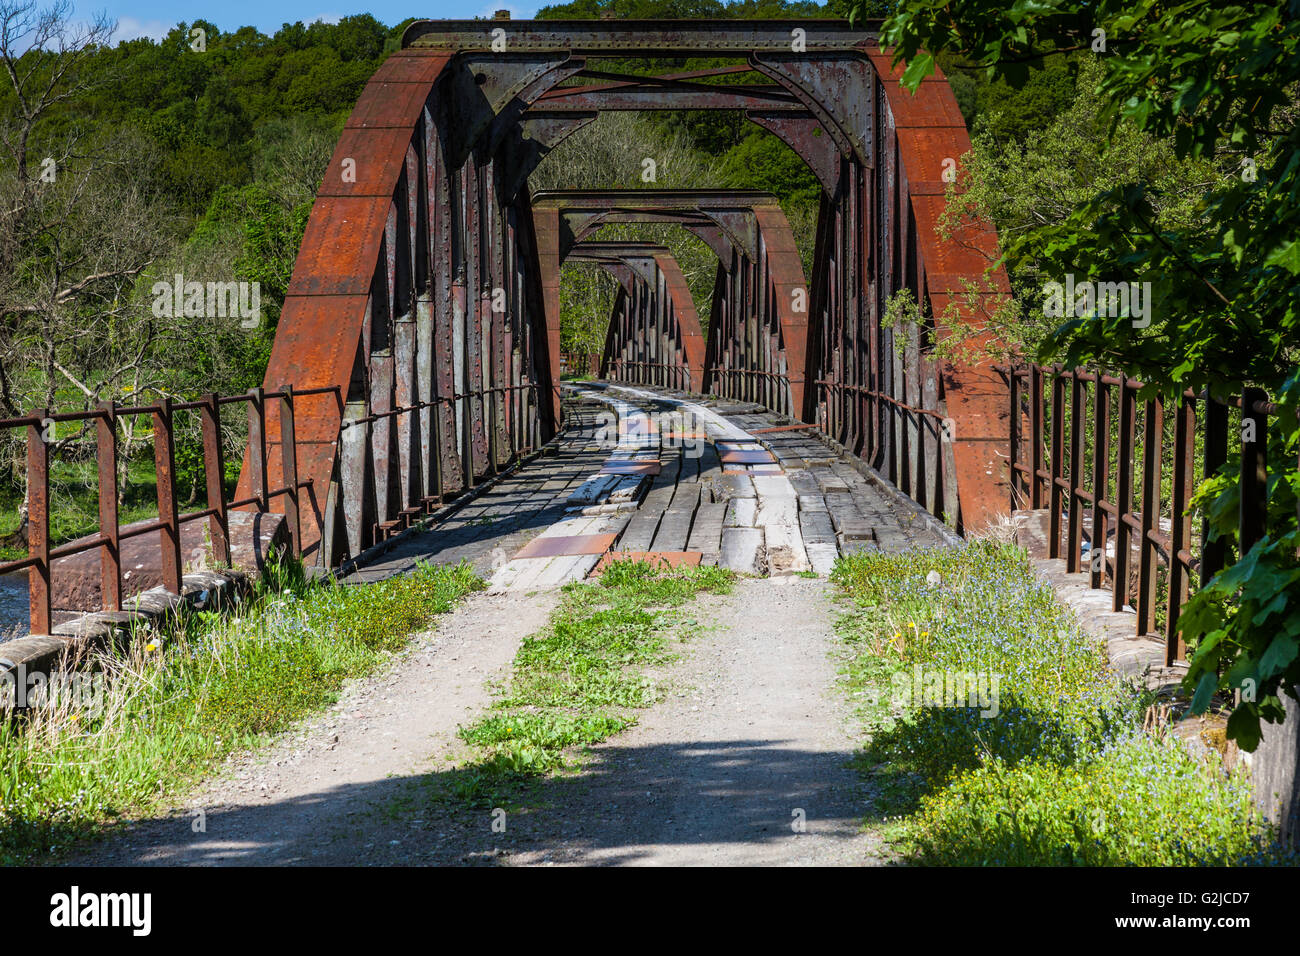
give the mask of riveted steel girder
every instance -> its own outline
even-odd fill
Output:
[[[704,382],[705,343],[690,290],[674,256],[666,246],[644,242],[585,242],[575,245],[566,261],[591,263],[610,271],[622,286],[611,315],[601,367],[603,377],[673,387],[699,392]]]
[[[575,55],[625,55],[673,57],[747,55],[754,51],[789,52],[797,40],[810,52],[850,51],[876,38],[878,22],[868,20],[856,29],[843,20],[811,19],[803,20],[548,20],[544,21],[462,20],[419,20],[409,24],[402,37],[402,49],[469,51],[567,51]]]
[[[978,347],[987,333],[971,333],[1007,292],[991,227],[977,222],[946,238],[936,228],[945,203],[944,175],[970,147],[954,98],[942,75],[928,77],[914,96],[901,90],[899,72],[876,44],[876,24],[811,21],[417,21],[367,85],[348,119],[309,219],[277,330],[265,385],[333,390],[297,400],[298,472],[307,483],[302,541],[328,565],[355,554],[548,436],[558,424],[558,266],[572,245],[604,221],[677,221],[703,238],[727,263],[719,269],[705,365],[717,385],[782,408],[805,383],[804,398],[787,406],[868,459],[922,504],[970,529],[985,524],[1005,507],[1006,387],[985,363],[938,362],[932,346],[958,329]],[[563,217],[544,195],[533,205],[525,179],[548,150],[603,110],[685,108],[737,109],[790,144],[809,164],[824,189],[813,272],[806,284],[778,205],[770,201],[657,207],[649,190],[633,206],[573,208]],[[601,74],[592,61],[630,56],[737,57],[737,65],[658,77]],[[882,328],[889,298],[903,288],[929,309],[927,326]],[[714,87],[708,76],[753,70],[775,83]],[[272,408],[266,433],[277,435]]]
[[[703,386],[710,391],[763,401],[776,409],[801,416],[806,403],[808,290],[791,231],[775,196],[759,191],[727,190],[558,190],[535,193],[533,200],[534,215],[545,215],[560,235],[560,257],[580,239],[606,222],[675,222],[701,236],[720,258],[715,298],[704,363]],[[558,313],[548,315],[548,323],[559,323]]]
[[[804,109],[800,102],[779,86],[722,86],[693,83],[622,83],[558,88],[551,90],[538,100],[539,107],[553,111],[581,111],[704,110],[721,109],[738,110],[799,111]]]

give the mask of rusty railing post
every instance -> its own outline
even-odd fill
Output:
[[[162,526],[159,533],[161,554],[160,565],[164,589],[179,596],[181,592],[181,556],[174,453],[173,415],[170,396],[163,396],[153,414],[155,467],[159,519]]]
[[[1030,479],[1030,507],[1035,510],[1043,508],[1042,483],[1042,473],[1045,468],[1043,449],[1043,417],[1044,405],[1042,367],[1034,363],[1030,367],[1030,461],[1031,472]]]
[[[268,487],[265,425],[265,400],[263,387],[258,386],[249,390],[250,402],[248,411],[249,417],[249,471],[251,479],[252,491],[258,510],[264,512],[268,510],[267,491]]]
[[[438,506],[442,505],[445,500],[444,462],[443,458],[442,405],[444,400],[440,397],[435,400],[433,421],[432,422],[435,450],[434,461],[435,483]],[[447,408],[451,409],[451,403],[447,402]]]
[[[1244,556],[1266,533],[1267,496],[1267,414],[1255,409],[1256,403],[1267,401],[1267,396],[1260,388],[1247,387],[1242,392],[1242,420],[1239,522],[1240,554]]]
[[[1100,588],[1104,585],[1106,566],[1105,556],[1109,527],[1109,516],[1102,506],[1109,493],[1110,403],[1110,386],[1105,383],[1103,373],[1099,368],[1097,372],[1094,395],[1094,447],[1093,476],[1092,537],[1090,555],[1090,587]]]
[[[39,408],[29,413],[36,422],[28,425],[27,436],[28,477],[27,482],[28,525],[28,544],[29,558],[33,561],[28,574],[29,584],[30,629],[32,634],[50,634],[52,607],[49,523],[49,442],[53,435],[46,435],[46,426],[53,428],[47,417],[47,409]]]
[[[217,393],[210,393],[202,400],[201,417],[204,452],[205,478],[208,506],[214,512],[209,518],[209,529],[214,560],[223,566],[229,566],[231,562],[227,508],[224,493],[224,450],[220,430],[220,403]]]
[[[1049,487],[1049,557],[1058,559],[1061,555],[1061,535],[1064,434],[1064,403],[1065,381],[1059,368],[1053,366],[1051,426],[1051,461]]]
[[[1191,534],[1191,516],[1187,506],[1193,492],[1193,480],[1195,441],[1195,399],[1181,397],[1175,422],[1174,463],[1171,510],[1171,540],[1169,560],[1169,590],[1165,633],[1166,639],[1166,666],[1186,656],[1186,646],[1177,625],[1182,605],[1187,601],[1189,593],[1189,574],[1182,555],[1188,547]]]
[[[1012,364],[1009,369],[1008,381],[1009,387],[1009,440],[1008,444],[1009,458],[1009,467],[1008,471],[1010,496],[1009,508],[1012,513],[1018,508],[1017,483],[1021,480],[1019,447],[1020,433],[1020,415],[1018,387],[1019,376],[1016,367]],[[942,461],[941,452],[936,459]]]
[[[486,404],[488,428],[488,442],[489,474],[494,475],[498,473],[500,463],[499,457],[498,415],[499,407],[498,391],[496,387],[489,387],[487,391],[487,400]]]
[[[1130,554],[1132,531],[1133,485],[1136,463],[1133,458],[1135,442],[1136,420],[1135,398],[1128,375],[1121,374],[1119,387],[1118,462],[1116,501],[1117,518],[1116,523],[1115,564],[1112,578],[1113,592],[1112,609],[1117,612],[1122,611],[1128,600],[1130,572]]]
[[[98,478],[98,505],[100,534],[106,539],[100,550],[101,562],[101,603],[105,610],[121,610],[121,564],[118,505],[117,470],[118,464],[116,415],[115,404],[112,400],[98,404],[101,413],[96,419],[96,435]]]
[[[1144,429],[1142,513],[1139,547],[1137,630],[1139,636],[1152,633],[1155,627],[1157,559],[1157,549],[1152,533],[1158,532],[1161,503],[1161,477],[1164,413],[1164,401],[1161,396],[1146,403]]]
[[[1067,571],[1073,573],[1079,572],[1082,547],[1082,474],[1085,412],[1087,389],[1083,368],[1074,368],[1071,379],[1070,471],[1068,484]]]
[[[296,558],[301,557],[300,505],[296,453],[296,442],[292,385],[285,384],[281,389],[280,410],[280,427],[282,478],[286,491],[285,515],[290,541],[291,554]]]

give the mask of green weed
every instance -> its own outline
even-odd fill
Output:
[[[167,794],[174,793],[235,750],[253,746],[307,714],[335,701],[345,680],[365,674],[463,596],[483,585],[468,565],[439,568],[423,566],[412,574],[361,586],[305,582],[300,572],[285,568],[276,572],[286,591],[261,591],[230,616],[209,613],[192,616],[177,633],[132,642],[125,652],[104,651],[89,663],[105,677],[102,705],[93,709],[41,708],[22,720],[0,722],[0,863],[31,861],[96,832],[118,815],[148,810]]]

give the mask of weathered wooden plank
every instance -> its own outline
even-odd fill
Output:
[[[836,541],[836,533],[829,515],[826,511],[808,511],[800,510],[799,515],[799,523],[801,535],[806,545],[817,544],[827,544],[834,545]]]
[[[643,506],[642,510],[632,516],[625,531],[615,546],[615,550],[624,551],[649,551],[659,524],[662,512],[657,510],[649,511]]]
[[[873,537],[882,550],[889,552],[897,552],[905,550],[911,546],[910,538],[900,530],[877,527]]]
[[[720,566],[742,573],[761,574],[766,570],[764,539],[763,530],[755,528],[724,528],[721,543],[721,556],[718,562]]]
[[[724,503],[701,503],[696,512],[688,541],[688,550],[703,552],[706,558],[712,555],[716,559],[721,550],[721,540],[724,520],[728,505]]]
[[[725,503],[727,508],[725,522],[726,527],[755,527],[758,507],[758,502],[756,498],[734,498]]]
[[[787,478],[783,475],[766,475],[752,474],[750,478],[754,486],[756,493],[760,500],[769,497],[788,497],[792,502],[796,501],[796,495]]]
[[[807,552],[808,558],[813,570],[820,575],[826,575],[830,574],[839,555],[839,550],[836,544],[813,543],[805,541],[805,548]]]
[[[775,497],[760,497],[757,523],[764,531],[769,574],[792,573],[809,570],[809,565],[802,539],[797,508],[797,498],[779,496]]]
[[[845,518],[838,517],[832,510],[831,514],[838,535],[843,542],[874,540],[874,529],[871,523],[857,517]]]
[[[597,474],[587,479],[571,492],[567,500],[570,505],[581,505],[594,504],[606,498],[621,476],[613,475],[603,475]]]
[[[650,550],[675,551],[687,550],[687,544],[691,528],[693,511],[684,509],[672,509],[665,512],[660,522],[653,541]]]
[[[704,487],[697,482],[679,483],[671,504],[667,510],[693,512],[699,505]]]
[[[816,480],[809,472],[802,470],[791,471],[787,468],[787,477],[798,496],[822,496],[822,491]]]
[[[752,481],[748,475],[736,474],[720,474],[717,485],[721,491],[724,498],[728,499],[757,497]]]

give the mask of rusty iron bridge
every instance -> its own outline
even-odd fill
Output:
[[[938,317],[951,305],[968,310],[968,284],[984,283],[996,236],[988,225],[944,241],[935,228],[944,206],[944,160],[964,155],[970,143],[951,91],[939,75],[907,94],[871,32],[830,21],[808,24],[803,52],[792,53],[791,24],[784,22],[417,21],[363,92],[336,148],[306,230],[266,375],[267,389],[331,389],[296,402],[297,481],[309,483],[300,515],[302,552],[329,567],[356,555],[555,436],[561,425],[559,265],[574,256],[602,255],[582,239],[608,222],[677,222],[705,240],[720,258],[707,344],[677,268],[662,253],[603,260],[624,285],[601,370],[620,381],[679,386],[758,403],[812,424],[877,468],[934,514],[947,513],[958,528],[979,528],[1007,509],[1006,465],[1007,383],[991,368],[949,366],[930,358],[930,344],[944,329],[884,329],[880,320],[890,295],[906,287]],[[529,193],[528,175],[555,144],[608,110],[738,110],[788,143],[817,175],[823,191],[812,277],[807,277],[776,197],[736,191]],[[741,61],[732,67],[651,77],[603,72],[602,58],[729,56]],[[284,484],[275,408],[268,410],[268,455],[250,456],[241,477],[239,498]],[[771,81],[760,85],[714,85],[706,78],[757,73]],[[959,423],[945,441],[943,420]]]
[[[890,506],[844,500],[863,484],[843,467],[846,461],[959,533],[983,529],[1011,508],[1009,380],[1005,369],[940,360],[935,351],[954,315],[978,328],[1006,290],[991,225],[977,221],[941,237],[947,171],[971,146],[953,92],[939,73],[907,93],[869,23],[855,29],[840,21],[483,21],[415,21],[363,91],[337,143],[306,227],[262,387],[244,395],[57,414],[41,409],[5,425],[29,429],[30,556],[2,570],[29,570],[33,633],[57,632],[57,572],[81,576],[90,605],[112,616],[123,608],[125,573],[150,550],[162,591],[181,596],[185,567],[205,548],[217,566],[263,546],[272,515],[293,552],[320,569],[346,569],[537,459],[575,427],[591,452],[591,403],[601,400],[627,420],[668,404],[704,416],[719,478],[748,473],[756,486],[783,469],[779,438],[809,473],[756,495],[756,513],[803,528],[807,562],[818,566]],[[822,188],[811,275],[806,272],[777,196],[741,190],[530,191],[529,175],[558,143],[609,110],[729,110],[778,136],[805,161]],[[626,482],[604,482],[603,506],[621,514],[675,476],[650,533],[633,518],[612,535],[646,551],[686,551],[697,528],[730,528],[726,503],[707,490],[677,495],[702,469],[631,453],[599,473],[650,478],[628,502]],[[101,474],[100,531],[54,547],[48,533],[49,449],[38,433],[50,419],[94,422]],[[560,275],[565,262],[604,268],[619,285],[599,372],[612,390],[586,389],[566,406],[562,377]],[[120,527],[115,502],[116,421],[129,414],[152,417],[159,493],[159,519]],[[678,264],[663,245],[598,240],[603,224],[674,223],[702,239],[718,258],[710,315],[702,322]],[[185,515],[179,510],[173,459],[174,417],[202,416],[208,507]],[[246,405],[250,439],[234,497],[222,495],[221,411]],[[734,58],[734,65],[660,75],[630,75],[602,68],[602,60]],[[902,289],[926,306],[928,325],[886,325],[886,303]],[[676,500],[691,509],[676,549],[657,546]],[[710,531],[702,550],[722,553],[727,535]]]

